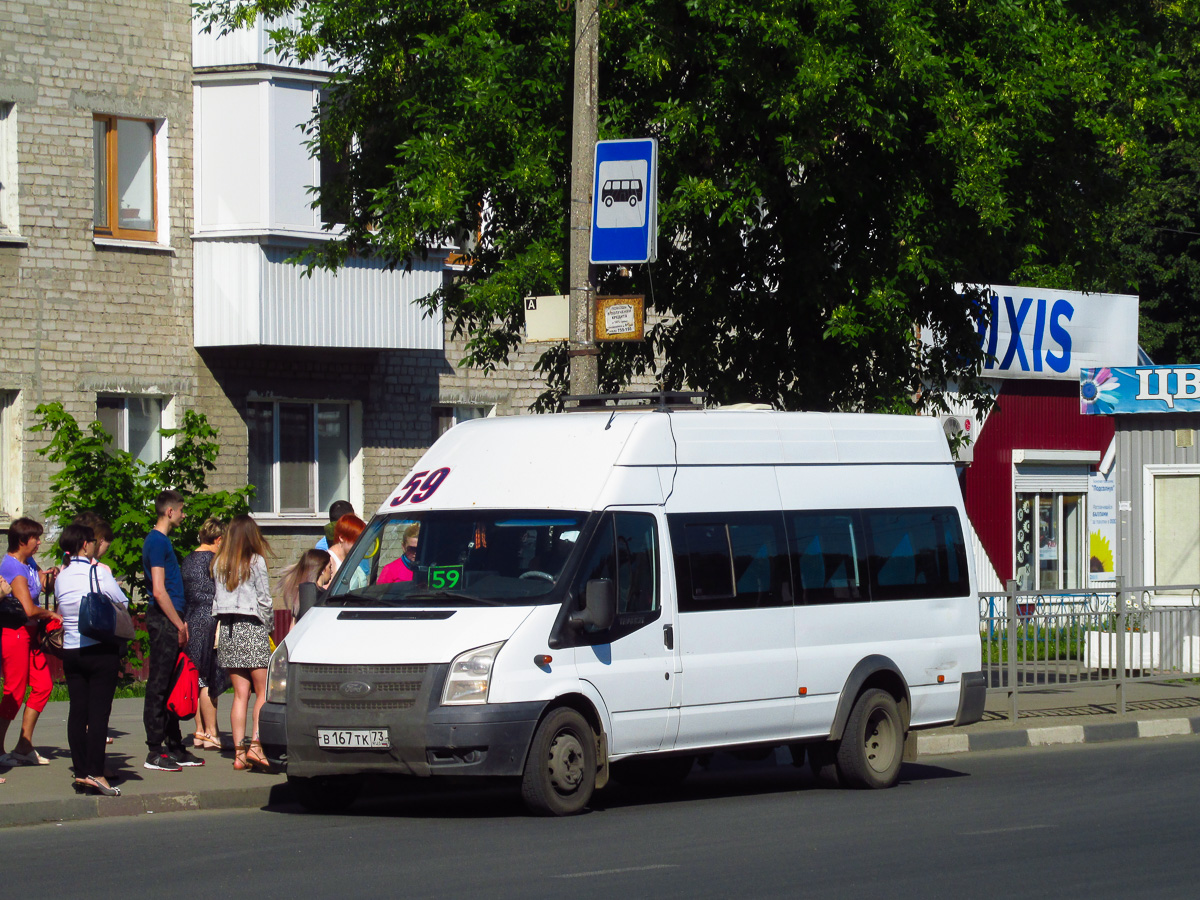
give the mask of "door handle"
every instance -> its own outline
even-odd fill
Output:
[[[667,624],[663,626],[664,638],[664,642],[666,649],[670,650],[674,649],[673,625]]]

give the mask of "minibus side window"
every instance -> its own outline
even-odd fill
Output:
[[[865,582],[866,570],[858,511],[791,513],[787,516],[792,544],[795,576],[799,589],[797,593],[798,603],[809,605],[864,601],[869,599]]]
[[[957,512],[948,508],[877,510],[863,513],[868,542],[871,577],[871,595],[874,600],[889,600],[965,596],[969,590],[965,546]]]
[[[789,572],[782,518],[778,513],[687,514],[668,516],[674,550],[677,587],[680,612],[691,612],[783,606],[790,605]]]

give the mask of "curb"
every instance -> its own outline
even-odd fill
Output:
[[[917,754],[922,757],[984,751],[1004,750],[1025,747],[1039,747],[1064,744],[1096,743],[1137,739],[1200,734],[1200,716],[1184,718],[1155,719],[1087,725],[1071,725],[966,734],[917,734]]]
[[[83,796],[59,799],[0,804],[0,828],[159,813],[168,813],[189,810],[207,810],[252,809],[289,803],[292,799],[291,791],[285,783],[267,786],[220,789],[186,792],[139,793],[115,797]]]

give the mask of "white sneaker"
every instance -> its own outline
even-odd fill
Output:
[[[17,766],[25,766],[50,765],[50,760],[42,756],[35,749],[27,753],[19,753],[15,751],[11,751],[0,758],[0,765]]]

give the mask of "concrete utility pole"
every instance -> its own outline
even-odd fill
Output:
[[[599,24],[598,19],[598,0],[575,0],[576,7],[571,198],[570,206],[569,277],[570,353],[569,392],[576,395],[593,394],[598,392],[598,357],[591,329],[592,281],[589,260],[590,250],[591,198],[594,176],[594,148],[597,137],[598,53]]]

